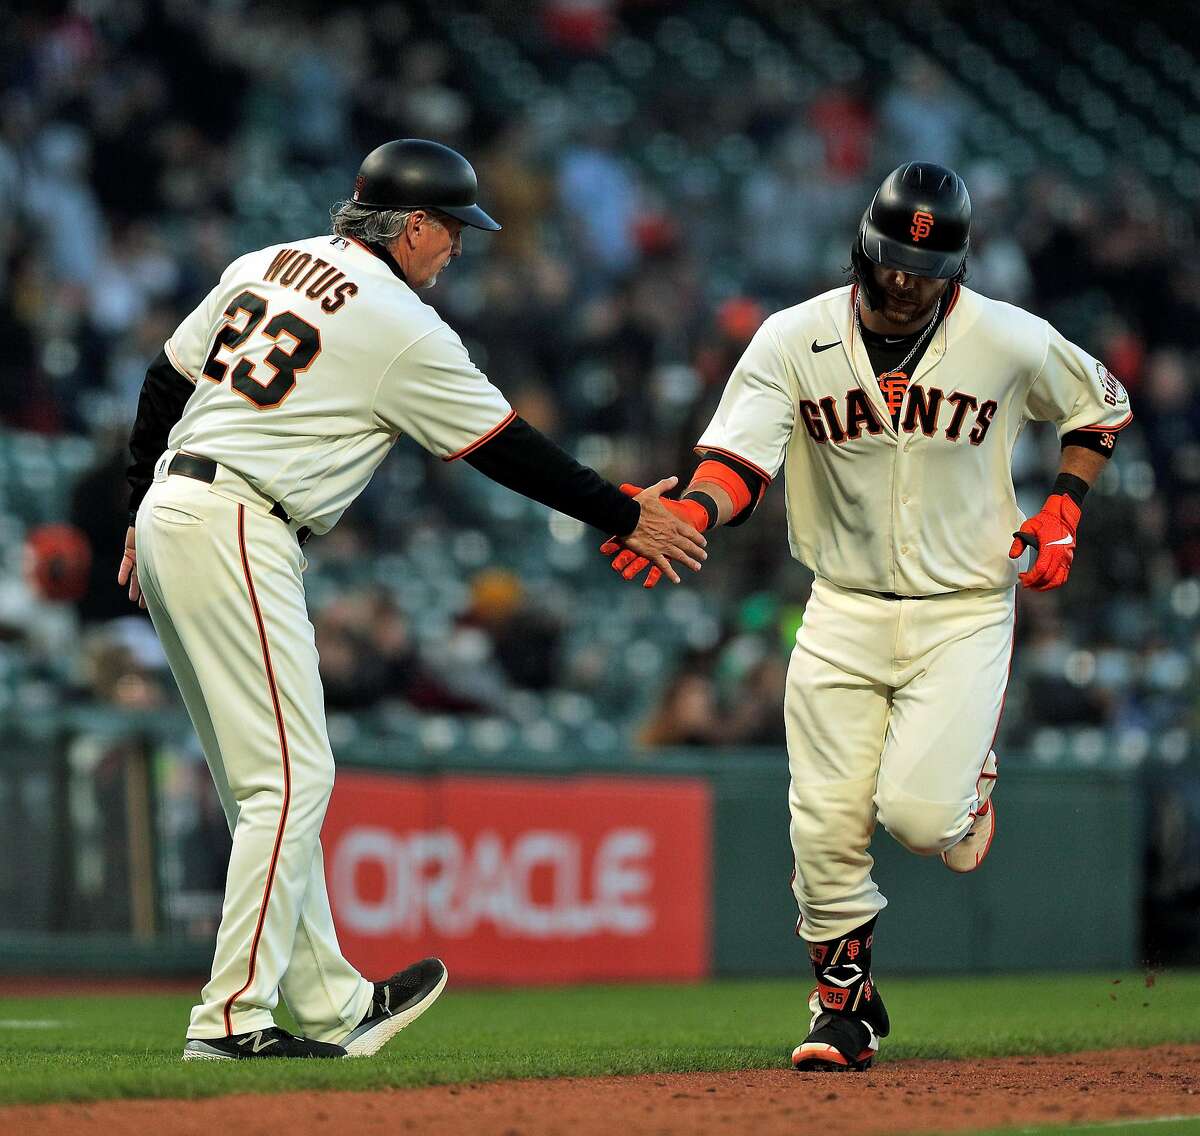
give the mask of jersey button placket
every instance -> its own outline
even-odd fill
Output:
[[[913,440],[911,436],[902,445],[897,447],[895,459],[895,492],[893,512],[893,531],[895,535],[895,553],[897,560],[908,557],[913,553],[914,537],[911,529],[913,513],[909,505],[912,495],[907,491],[909,458],[908,454]],[[898,585],[903,577],[907,576],[907,568],[903,565],[898,563],[894,574]],[[899,591],[904,591],[904,587],[898,587]]]

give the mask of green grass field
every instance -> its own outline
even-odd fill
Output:
[[[0,999],[0,1103],[152,1096],[185,1098],[237,1092],[300,1089],[363,1089],[513,1078],[685,1071],[781,1066],[805,1031],[807,983],[781,980],[725,981],[693,986],[623,986],[503,991],[455,990],[453,980],[437,1006],[374,1059],[342,1062],[187,1063],[179,1061],[190,998],[178,995],[116,995]],[[882,1048],[881,1059],[981,1056],[1200,1041],[1200,973],[1169,973],[1148,988],[1138,974],[891,980],[882,987],[894,1024],[893,1036]]]
[[[1148,1118],[1144,1120],[1123,1120],[1081,1125],[1046,1127],[1039,1126],[998,1129],[973,1133],[972,1136],[1117,1136],[1121,1133],[1137,1134],[1141,1136],[1197,1136],[1200,1132],[1200,1118]]]

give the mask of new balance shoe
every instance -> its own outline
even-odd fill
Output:
[[[183,1061],[206,1060],[228,1060],[270,1058],[343,1058],[348,1054],[342,1046],[295,1036],[277,1027],[212,1039],[187,1039],[182,1056]]]
[[[349,1057],[374,1055],[390,1039],[417,1019],[437,1000],[445,986],[448,976],[446,968],[438,958],[427,958],[410,966],[386,980],[376,982],[371,1004],[365,1016],[342,1042]]]
[[[977,783],[977,794],[980,802],[972,813],[972,825],[960,840],[940,854],[941,861],[951,870],[959,874],[975,871],[982,863],[990,849],[995,833],[995,808],[990,799],[997,777],[997,763],[994,751],[990,750]]]

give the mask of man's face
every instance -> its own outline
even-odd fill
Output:
[[[878,313],[890,323],[905,327],[911,326],[915,330],[927,322],[939,297],[947,286],[947,281],[943,279],[923,277],[909,273],[879,266],[871,266],[875,282],[882,293],[882,303]]]
[[[416,211],[409,220],[407,236],[411,250],[406,271],[408,282],[414,289],[429,288],[435,283],[439,274],[453,259],[461,254],[463,223],[446,215]]]

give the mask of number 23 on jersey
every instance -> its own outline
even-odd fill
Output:
[[[260,410],[278,407],[294,389],[298,376],[309,368],[320,353],[321,342],[319,330],[292,311],[283,311],[267,320],[260,334],[276,343],[263,359],[263,365],[270,368],[271,375],[262,375],[254,363],[243,357],[232,366],[231,387]],[[234,352],[248,341],[267,317],[267,301],[247,289],[232,300],[223,313],[227,320],[215,336],[202,370],[203,376],[215,383],[222,383],[230,365],[219,358],[221,351]],[[290,341],[287,349],[280,342],[281,336]]]

